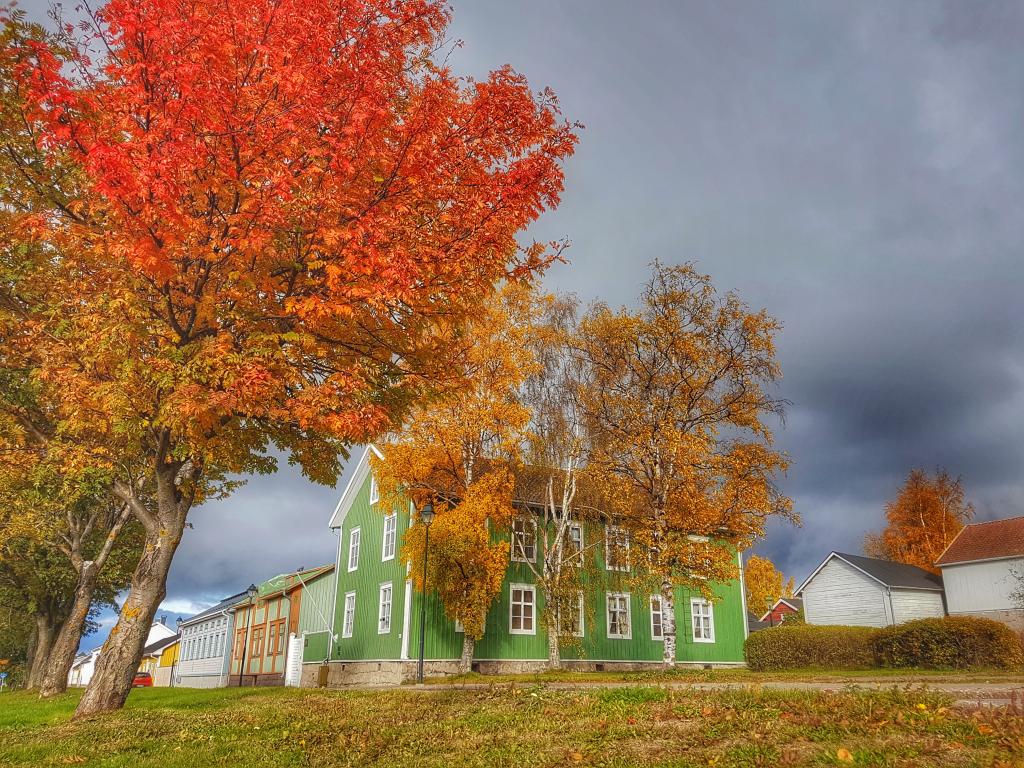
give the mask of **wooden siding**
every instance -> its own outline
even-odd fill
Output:
[[[948,611],[952,614],[1008,610],[1017,608],[1010,595],[1016,585],[1010,571],[1024,572],[1024,558],[1018,558],[956,565],[943,567],[942,571]]]
[[[806,621],[810,624],[867,626],[882,627],[891,623],[887,594],[883,586],[844,561],[833,556],[805,587],[802,594]]]
[[[941,617],[945,615],[944,603],[941,592],[933,591],[893,588],[891,594],[892,605],[894,617],[894,623],[902,623],[916,619]]]

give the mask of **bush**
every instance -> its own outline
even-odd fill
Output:
[[[779,626],[758,631],[750,635],[745,644],[745,656],[749,669],[756,671],[767,671],[813,667],[837,669],[863,669],[875,666],[875,656],[870,643],[879,630],[864,627],[811,625],[785,622]]]
[[[879,630],[871,643],[879,666],[900,668],[911,667],[949,669],[994,668],[1012,668],[1021,665],[1024,655],[1019,637],[1007,625],[988,619],[966,616],[949,616],[942,618],[934,618],[917,620]]]

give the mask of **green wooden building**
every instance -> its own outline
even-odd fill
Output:
[[[376,486],[368,463],[372,447],[362,455],[329,523],[338,536],[337,560],[333,578],[334,597],[332,631],[305,630],[303,685],[341,685],[362,682],[400,682],[413,678],[419,653],[419,627],[422,596],[414,591],[400,553],[403,536],[413,520],[413,507],[388,512],[378,508]],[[585,521],[577,533],[581,541],[604,542],[586,550],[586,557],[595,558],[588,569],[573,640],[562,648],[563,666],[583,669],[640,668],[661,663],[662,650],[660,598],[631,585],[622,549],[610,549],[617,536],[616,529]],[[476,643],[473,668],[485,673],[540,670],[547,662],[547,640],[542,615],[543,597],[527,564],[512,557],[501,595],[488,610],[485,636]],[[677,589],[677,662],[684,665],[742,665],[746,627],[741,558],[737,556],[737,579],[713,587],[715,599],[709,602],[699,594]],[[427,595],[425,656],[428,676],[455,672],[464,642],[460,627],[447,619],[438,600]],[[527,523],[517,533],[527,547],[518,554],[536,557],[537,540],[534,527]]]

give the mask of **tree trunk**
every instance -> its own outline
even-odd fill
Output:
[[[92,679],[75,712],[75,719],[121,708],[131,690],[132,681],[140,663],[145,642],[155,614],[166,593],[166,580],[176,548],[180,542],[185,522],[185,513],[161,514],[161,519],[156,526],[147,527],[143,553],[133,575],[128,596],[120,612],[117,622],[102,649]]]
[[[26,684],[26,689],[34,689],[39,687],[42,682],[44,672],[47,666],[56,629],[51,616],[46,611],[35,614],[35,627],[28,678]]]
[[[559,629],[557,619],[554,615],[549,615],[546,619],[547,643],[548,649],[547,670],[556,670],[561,669],[560,646],[560,640]],[[555,613],[551,611],[547,613]]]
[[[95,562],[87,561],[81,567],[73,603],[69,615],[62,625],[52,646],[40,686],[40,696],[46,698],[64,693],[68,684],[68,676],[81,640],[83,630],[92,602],[100,569]]]
[[[671,580],[665,579],[662,583],[661,589],[662,603],[663,649],[663,667],[668,668],[674,668],[676,664],[676,651],[677,639],[673,585]]]
[[[475,650],[475,641],[468,633],[464,633],[462,650],[460,658],[458,670],[459,674],[466,674],[470,672],[472,668],[472,662]]]

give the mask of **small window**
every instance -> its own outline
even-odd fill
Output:
[[[576,598],[567,609],[564,616],[559,615],[559,623],[560,629],[563,634],[572,635],[578,637],[584,637],[584,594],[582,591],[577,594]]]
[[[693,598],[691,602],[691,610],[693,637],[694,642],[714,643],[714,628],[713,607],[711,603],[703,599]]]
[[[384,517],[383,532],[382,561],[386,561],[394,559],[396,551],[397,516],[394,512]]]
[[[455,633],[460,634],[464,634],[464,626],[460,620],[454,620],[454,629]]]
[[[375,477],[371,473],[370,482],[369,500],[370,504],[376,504],[379,500],[379,488]]]
[[[567,559],[577,565],[582,566],[584,561],[583,548],[583,529],[581,524],[577,523],[573,523],[568,526],[567,533],[567,548],[566,555]]]
[[[628,530],[615,526],[608,526],[606,530],[605,549],[606,569],[616,571],[630,571],[630,540]]]
[[[511,560],[519,562],[536,562],[536,543],[537,533],[535,520],[523,518],[518,518],[513,521],[512,534],[512,545]]]
[[[352,637],[354,627],[356,592],[348,592],[345,596],[342,636],[346,638]]]
[[[379,607],[378,634],[388,634],[391,630],[392,600],[393,591],[391,582],[380,586],[379,597]]]
[[[609,638],[624,639],[631,639],[630,595],[626,593],[608,593],[606,597],[607,605],[607,633]]]
[[[652,640],[659,641],[664,640],[664,617],[662,596],[658,595],[652,595],[650,600],[651,622],[651,636]]]
[[[360,548],[360,541],[361,537],[360,528],[356,527],[350,531],[349,551],[348,560],[348,572],[354,571],[358,568]]]
[[[535,591],[533,586],[512,584],[510,588],[511,592],[510,607],[510,634],[535,634]]]

